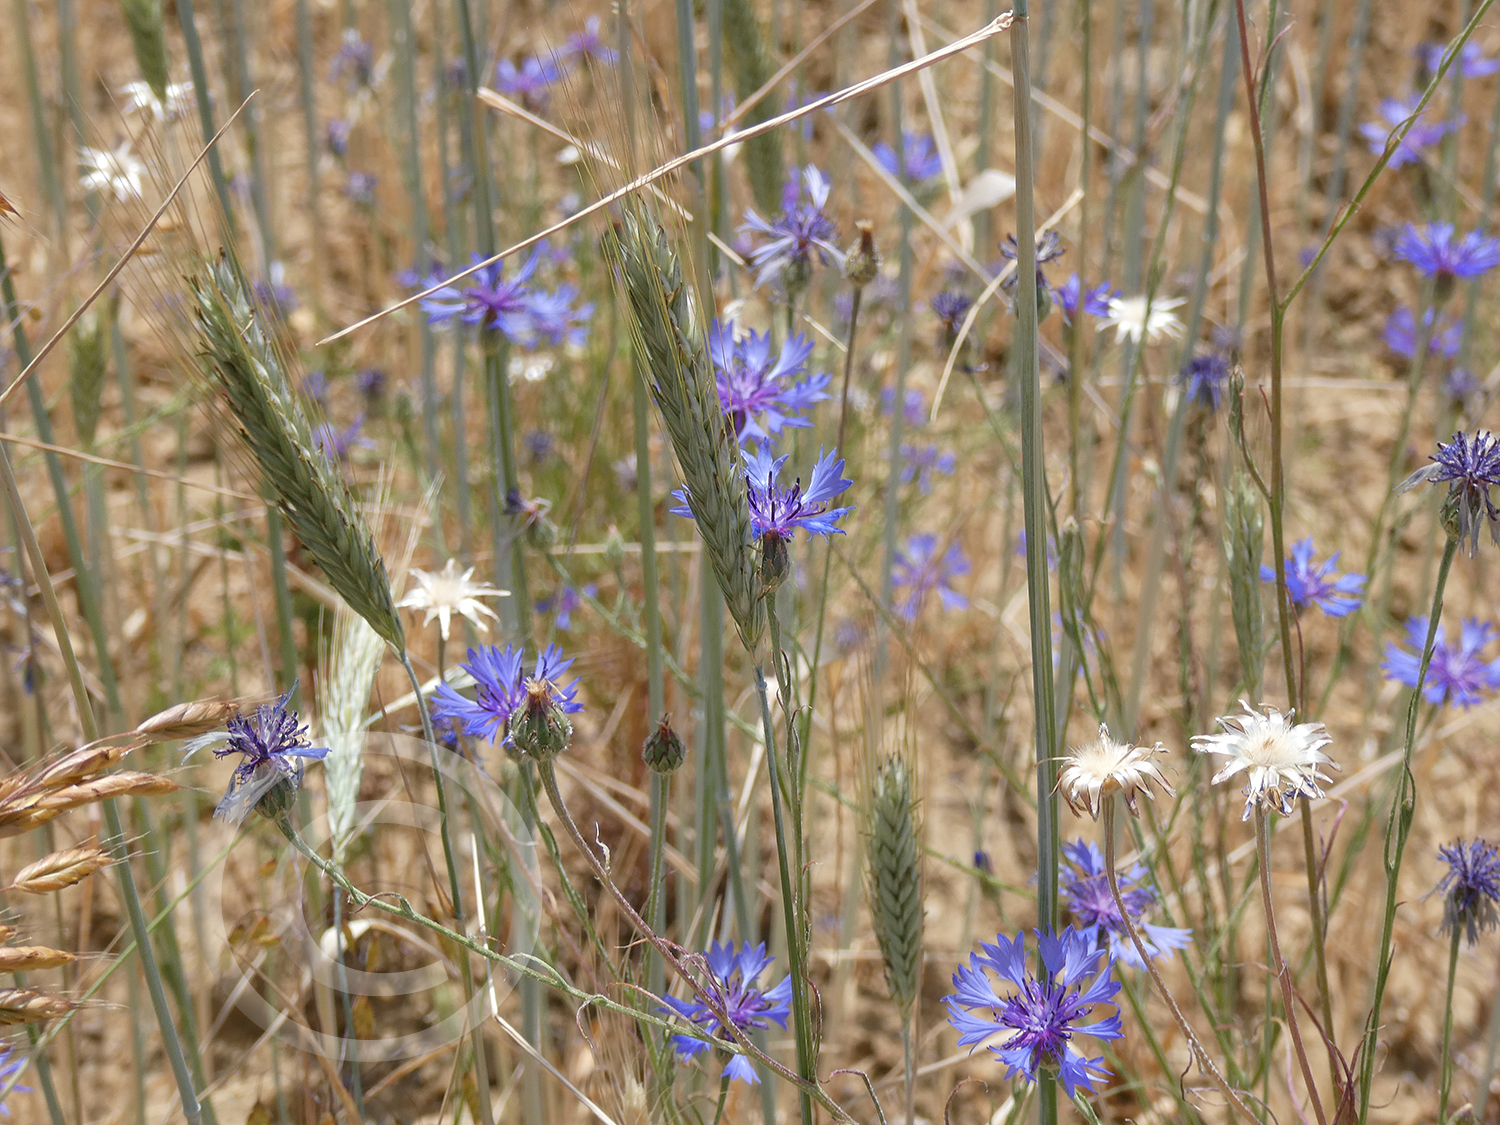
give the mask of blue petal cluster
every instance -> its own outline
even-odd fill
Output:
[[[584,708],[575,698],[579,681],[576,677],[563,684],[562,675],[572,666],[573,658],[563,659],[559,646],[549,645],[539,653],[530,676],[524,675],[523,649],[508,645],[468,649],[468,661],[459,666],[473,678],[477,688],[476,698],[470,701],[446,683],[440,683],[432,695],[433,722],[444,721],[471,737],[483,738],[493,743],[503,733],[502,746],[510,743],[509,721],[526,700],[528,684],[546,685],[555,704],[565,713],[577,713]]]
[[[1449,281],[1482,275],[1500,264],[1500,240],[1487,236],[1477,229],[1457,238],[1453,223],[1435,222],[1421,225],[1408,224],[1397,237],[1392,249],[1395,258],[1413,263],[1423,275]]]
[[[1445,627],[1439,629],[1423,689],[1423,697],[1430,703],[1452,705],[1467,709],[1483,701],[1484,697],[1500,687],[1500,658],[1489,661],[1483,659],[1480,652],[1497,636],[1493,624],[1470,618],[1463,621],[1457,648],[1449,648]],[[1387,678],[1414,688],[1417,684],[1421,658],[1428,630],[1428,617],[1424,615],[1407,621],[1408,642],[1414,651],[1408,651],[1388,641],[1383,669]]]
[[[709,975],[703,986],[734,1027],[743,1032],[765,1029],[772,1020],[784,1029],[790,1014],[791,981],[788,977],[763,992],[757,986],[760,977],[773,962],[764,944],[753,946],[746,940],[737,953],[733,942],[722,946],[715,940],[705,954]],[[662,996],[665,1006],[660,1011],[679,1015],[720,1038],[730,1038],[724,1023],[701,1001],[679,1000],[670,996]],[[760,1081],[747,1057],[735,1054],[724,1067],[725,1076],[756,1085]],[[691,1035],[677,1035],[671,1040],[680,1057],[691,1058],[710,1049],[708,1041]]]
[[[586,325],[593,312],[593,304],[574,305],[578,295],[576,288],[566,282],[550,293],[531,284],[541,257],[540,247],[507,279],[502,262],[492,262],[460,281],[438,288],[419,302],[434,326],[458,319],[464,323],[497,330],[519,345],[532,346],[540,343],[581,345],[586,337]],[[438,268],[417,284],[429,287],[440,284],[446,275]],[[472,256],[472,265],[484,260],[477,253]]]
[[[225,730],[193,740],[188,745],[188,755],[205,746],[213,746],[215,758],[240,757],[224,796],[216,807],[213,816],[237,825],[279,782],[288,781],[293,791],[300,787],[306,759],[321,760],[328,754],[328,748],[309,746],[306,726],[298,723],[298,712],[287,707],[291,694],[290,690],[273,704],[260,705],[250,716],[237,715],[229,720]]]
[[[783,427],[808,427],[812,424],[800,416],[818,402],[828,399],[829,374],[818,373],[802,378],[814,344],[802,334],[792,335],[774,355],[770,334],[749,331],[737,340],[733,324],[716,321],[708,333],[708,353],[714,369],[720,404],[732,422],[738,440],[775,441]]]
[[[895,613],[907,621],[915,621],[929,593],[936,591],[945,609],[956,610],[967,608],[969,600],[952,588],[952,580],[970,572],[970,564],[960,547],[955,542],[942,556],[937,553],[937,537],[929,533],[910,536],[905,546],[895,552],[892,568],[893,591],[906,593],[894,606]]]
[[[1287,563],[1287,592],[1294,607],[1301,609],[1314,604],[1330,617],[1344,617],[1358,609],[1362,603],[1367,576],[1353,573],[1338,575],[1333,572],[1341,552],[1336,552],[1320,564],[1313,563],[1316,551],[1312,538],[1308,537],[1293,544]],[[1275,582],[1274,567],[1262,564],[1261,577],[1263,581]]]
[[[1378,105],[1382,121],[1362,123],[1360,130],[1366,141],[1370,152],[1377,156],[1383,153],[1393,131],[1416,112],[1421,95],[1415,92],[1404,99],[1386,98]],[[1454,131],[1464,122],[1462,116],[1454,121],[1434,123],[1429,121],[1416,123],[1397,147],[1388,163],[1388,167],[1395,168],[1423,161],[1423,150],[1435,144],[1450,132]]]
[[[942,173],[942,162],[931,134],[907,131],[903,135],[903,154],[899,159],[894,149],[888,143],[881,141],[872,146],[872,152],[880,166],[891,175],[899,178],[904,175],[907,180],[918,184]]]
[[[1102,1058],[1085,1057],[1076,1048],[1073,1037],[1085,1034],[1104,1041],[1123,1038],[1119,1012],[1087,1022],[1097,1006],[1110,1004],[1122,986],[1112,978],[1113,961],[1085,935],[1067,926],[1060,935],[1044,930],[1035,931],[1045,972],[1038,976],[1028,969],[1024,937],[1018,934],[1012,941],[1000,934],[995,945],[981,943],[982,954],[977,953],[952,976],[956,992],[943,999],[949,1010],[949,1022],[960,1032],[959,1045],[977,1045],[1000,1033],[1009,1037],[990,1049],[1007,1068],[1007,1079],[1019,1074],[1034,1082],[1043,1067],[1059,1075],[1069,1099],[1080,1089],[1091,1092],[1095,1080],[1109,1077]],[[1016,987],[1015,994],[1002,998],[990,982],[990,971]]]
[[[1444,932],[1464,931],[1469,945],[1475,944],[1480,932],[1495,930],[1500,922],[1500,856],[1492,845],[1478,838],[1466,843],[1461,837],[1452,844],[1439,848],[1439,856],[1450,868],[1436,887],[1445,893],[1444,916]]]
[[[794,172],[784,192],[782,215],[769,223],[751,209],[747,209],[740,231],[764,235],[771,239],[752,251],[751,262],[756,271],[756,285],[760,286],[791,271],[793,280],[804,281],[811,271],[814,256],[823,264],[843,262],[843,255],[836,244],[837,228],[825,212],[831,184],[816,166],[808,164],[800,177]],[[802,198],[805,185],[807,198]]]
[[[1143,968],[1139,954],[1127,931],[1119,908],[1110,890],[1103,855],[1095,843],[1076,839],[1062,846],[1064,862],[1059,871],[1059,897],[1080,932],[1087,936],[1095,947],[1107,949],[1112,957],[1136,968]],[[1141,920],[1156,899],[1154,891],[1147,884],[1147,871],[1143,864],[1137,863],[1117,875],[1121,899],[1148,955],[1153,959],[1170,957],[1173,950],[1186,947],[1191,941],[1191,930],[1155,925]]]

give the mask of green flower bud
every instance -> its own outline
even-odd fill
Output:
[[[537,761],[549,761],[568,748],[573,734],[573,725],[554,697],[549,682],[528,679],[523,686],[527,696],[510,721],[510,736],[517,753]]]
[[[676,770],[685,762],[686,750],[681,740],[672,728],[669,713],[662,716],[655,731],[646,738],[642,752],[643,760],[656,773],[667,774]]]

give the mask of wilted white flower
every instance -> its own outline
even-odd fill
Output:
[[[192,104],[194,85],[190,82],[174,83],[167,85],[165,101],[158,100],[155,92],[146,81],[137,80],[126,83],[119,92],[126,102],[126,112],[148,111],[156,122],[170,121],[188,111]]]
[[[509,591],[499,589],[483,582],[472,581],[473,567],[459,574],[457,560],[450,558],[440,572],[433,574],[413,567],[411,574],[417,585],[395,604],[399,607],[426,610],[423,625],[430,624],[434,617],[439,619],[441,637],[445,641],[449,638],[451,615],[456,613],[466,618],[481,632],[487,632],[488,626],[481,618],[496,619],[496,614],[481,602],[480,598],[509,596]]]
[[[1116,742],[1110,735],[1106,726],[1101,723],[1096,739],[1064,756],[1064,765],[1059,775],[1057,788],[1077,816],[1087,812],[1097,820],[1103,808],[1103,800],[1116,792],[1121,792],[1132,815],[1138,815],[1135,797],[1140,792],[1153,799],[1152,785],[1159,785],[1170,795],[1176,794],[1152,758],[1166,751],[1160,742],[1148,747]]]
[[[133,155],[129,140],[124,140],[111,151],[85,147],[80,149],[79,160],[84,171],[80,181],[86,191],[112,192],[117,202],[141,197],[145,164]]]
[[[1178,337],[1182,331],[1181,323],[1173,311],[1185,303],[1183,297],[1151,300],[1148,309],[1148,296],[1141,295],[1133,297],[1114,297],[1109,300],[1107,312],[1100,322],[1099,329],[1113,326],[1116,330],[1116,342],[1128,338],[1137,344],[1144,338],[1147,342],[1154,343],[1164,336],[1172,338]]]
[[[1319,772],[1321,764],[1339,768],[1321,749],[1332,742],[1323,723],[1292,724],[1292,716],[1267,707],[1262,715],[1242,700],[1243,714],[1217,719],[1223,733],[1193,737],[1192,746],[1199,753],[1222,754],[1231,759],[1211,780],[1215,785],[1243,771],[1247,775],[1246,804],[1241,820],[1248,819],[1254,806],[1270,804],[1284,816],[1291,815],[1294,798],[1300,795],[1318,799],[1325,795],[1319,784],[1331,780]]]

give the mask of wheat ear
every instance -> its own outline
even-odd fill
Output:
[[[884,963],[888,989],[904,1015],[908,1015],[917,995],[920,978],[923,919],[919,833],[912,773],[904,755],[892,753],[877,766],[870,782],[866,848],[868,905]]]

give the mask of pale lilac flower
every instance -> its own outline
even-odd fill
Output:
[[[943,291],[930,300],[930,307],[938,316],[943,324],[946,339],[951,343],[955,339],[973,303],[973,299],[964,293],[956,291]]]
[[[903,134],[903,159],[899,159],[894,149],[884,141],[877,142],[872,148],[872,152],[880,166],[891,175],[918,184],[940,174],[942,170],[941,156],[936,149],[932,135],[908,131]]]
[[[617,51],[605,44],[600,34],[600,18],[596,15],[587,18],[584,30],[569,37],[558,54],[563,60],[570,61],[579,57],[589,57],[608,65],[614,65],[618,59]]]
[[[420,304],[434,325],[458,318],[467,324],[496,329],[516,343],[530,343],[534,330],[533,310],[537,293],[530,284],[540,256],[534,252],[510,278],[504,276],[503,262],[491,263],[470,276],[436,291],[421,300]],[[484,259],[476,253],[472,259],[476,263]],[[440,276],[434,271],[432,285]]]
[[[1455,648],[1449,648],[1446,628],[1440,626],[1422,690],[1423,698],[1436,705],[1448,704],[1467,710],[1500,688],[1500,657],[1486,662],[1481,653],[1497,635],[1493,624],[1470,618],[1461,623],[1459,645]],[[1412,617],[1407,623],[1408,642],[1413,651],[1405,650],[1388,641],[1383,669],[1387,678],[1415,688],[1419,678],[1421,657],[1428,632],[1428,616]]]
[[[1062,310],[1065,322],[1071,325],[1077,316],[1081,300],[1083,312],[1094,317],[1105,317],[1109,311],[1109,301],[1120,293],[1107,280],[1090,289],[1085,289],[1079,275],[1074,273],[1059,287],[1054,290],[1055,301]]]
[[[562,77],[562,69],[556,59],[543,60],[537,56],[525,58],[519,67],[511,59],[500,59],[496,69],[496,89],[501,93],[513,98],[518,98],[530,108],[537,109],[545,108],[548,98],[547,89]]]
[[[1124,1037],[1114,997],[1122,986],[1111,978],[1114,963],[1084,935],[1067,926],[1059,936],[1045,930],[1036,930],[1044,972],[1030,970],[1023,935],[1011,940],[1000,934],[995,945],[981,943],[982,954],[971,954],[969,965],[961,965],[952,978],[956,993],[945,997],[951,1023],[960,1033],[959,1046],[977,1045],[996,1035],[1008,1034],[1008,1039],[989,1049],[1007,1068],[1007,1079],[1019,1074],[1034,1082],[1043,1067],[1058,1074],[1069,1099],[1080,1089],[1092,1093],[1095,1081],[1109,1077],[1102,1057],[1090,1058],[1078,1052],[1075,1037],[1086,1034],[1102,1041]],[[1002,998],[991,984],[988,971],[1015,986],[1016,993]],[[1114,1008],[1113,1014],[1086,1022],[1102,1004]]]
[[[1059,897],[1080,932],[1089,938],[1095,947],[1108,950],[1112,957],[1135,968],[1144,968],[1139,954],[1127,931],[1119,907],[1111,893],[1103,855],[1095,843],[1076,839],[1062,846],[1064,862],[1059,871]],[[1173,950],[1184,948],[1191,942],[1191,930],[1154,925],[1143,920],[1144,913],[1156,902],[1156,894],[1147,884],[1147,868],[1138,862],[1116,875],[1120,898],[1148,956],[1153,959],[1170,959]]]
[[[1194,403],[1211,412],[1216,412],[1222,404],[1224,393],[1231,373],[1228,359],[1223,353],[1216,351],[1196,353],[1178,372],[1178,381],[1189,402]]]
[[[1365,138],[1371,153],[1378,156],[1383,154],[1392,132],[1415,112],[1421,95],[1414,93],[1405,99],[1386,98],[1381,101],[1379,111],[1383,121],[1363,123],[1359,131]],[[1397,169],[1407,164],[1420,162],[1423,158],[1422,151],[1441,140],[1448,133],[1457,129],[1464,119],[1460,118],[1456,121],[1437,123],[1417,122],[1395,150],[1387,166]]]
[[[375,448],[377,444],[362,433],[365,417],[362,413],[348,426],[341,430],[328,421],[314,427],[313,440],[319,449],[330,461],[347,462],[355,448]]]
[[[894,608],[897,615],[908,621],[915,621],[928,595],[935,590],[946,610],[966,609],[969,601],[952,587],[952,580],[970,572],[970,564],[961,549],[955,542],[940,557],[937,553],[937,537],[929,533],[910,536],[905,546],[895,552],[892,568],[893,591],[904,591],[906,596],[897,602]]]
[[[283,796],[294,794],[301,785],[305,760],[322,760],[328,753],[327,747],[313,747],[308,744],[307,728],[299,723],[297,712],[286,707],[292,694],[290,690],[273,704],[261,705],[249,716],[237,715],[229,720],[225,730],[189,740],[187,754],[212,745],[215,757],[241,756],[227,790],[212,815],[236,826],[282,783],[287,783]]]
[[[1445,891],[1444,912],[1444,932],[1465,932],[1469,946],[1476,944],[1479,933],[1495,930],[1500,923],[1500,857],[1493,846],[1478,837],[1466,843],[1461,837],[1452,844],[1439,848],[1439,855],[1450,867],[1435,889]]]
[[[1500,60],[1485,57],[1479,44],[1471,40],[1464,44],[1457,61],[1462,76],[1466,79],[1475,79],[1488,77],[1500,71]],[[1436,74],[1440,68],[1444,54],[1451,45],[1446,43],[1428,43],[1417,47],[1416,52],[1430,74]]]
[[[1393,353],[1409,360],[1414,357],[1417,346],[1417,327],[1414,315],[1409,308],[1402,306],[1394,310],[1386,320],[1381,338]],[[1427,347],[1429,354],[1449,359],[1454,358],[1460,350],[1462,337],[1462,324],[1445,317],[1439,318],[1434,329],[1434,309],[1429,308],[1423,315],[1423,322],[1429,333]]]
[[[373,205],[375,190],[378,184],[378,178],[375,174],[358,171],[349,172],[345,188],[345,192],[349,199],[357,204],[368,207]]]
[[[951,476],[956,469],[957,459],[953,452],[941,450],[937,444],[932,443],[919,447],[909,443],[902,443],[900,451],[903,463],[900,474],[901,483],[910,483],[915,477],[922,495],[930,495],[933,488],[933,473],[940,473],[945,476]]]
[[[748,331],[737,340],[733,324],[716,320],[708,333],[708,353],[713,366],[720,404],[733,426],[738,440],[776,441],[783,427],[811,427],[811,423],[801,416],[819,402],[828,399],[829,376],[826,372],[805,376],[807,361],[813,350],[812,340],[801,334],[791,336],[774,355],[770,334]]]
[[[1500,240],[1485,235],[1479,230],[1470,231],[1455,242],[1455,226],[1450,223],[1430,223],[1422,225],[1407,224],[1393,245],[1393,254],[1397,259],[1411,262],[1423,274],[1451,284],[1454,279],[1480,276],[1500,264]]]
[[[737,952],[733,942],[723,946],[714,941],[704,955],[710,976],[704,983],[704,989],[735,1028],[742,1032],[764,1030],[772,1020],[785,1030],[790,1013],[791,979],[785,976],[776,986],[763,990],[757,986],[761,976],[773,962],[764,944],[753,946],[746,940]],[[722,1021],[703,1001],[662,996],[665,1007],[658,1011],[675,1013],[708,1032],[727,1039],[732,1037]],[[736,1054],[725,1064],[724,1075],[755,1085],[760,1080],[745,1055]],[[671,1039],[675,1049],[682,1058],[691,1058],[710,1049],[710,1042],[692,1035],[676,1035]]]
[[[1416,471],[1403,482],[1397,491],[1404,492],[1422,483],[1449,484],[1446,502],[1456,510],[1460,542],[1469,540],[1471,557],[1476,553],[1480,527],[1488,522],[1493,542],[1500,546],[1500,512],[1491,495],[1492,489],[1500,486],[1500,443],[1490,431],[1481,429],[1470,435],[1460,431],[1447,443],[1440,443],[1430,465]]]
[[[844,255],[837,245],[837,228],[825,212],[830,189],[830,183],[814,165],[809,164],[800,178],[794,172],[784,193],[782,214],[772,222],[765,221],[752,209],[747,209],[744,224],[738,229],[768,236],[770,240],[752,251],[751,262],[756,271],[756,286],[781,277],[791,293],[805,284],[810,275],[814,258],[825,265],[831,262],[842,264]],[[802,198],[805,185],[807,200]]]
[[[340,46],[331,63],[328,77],[331,82],[347,75],[351,89],[371,84],[374,68],[373,50],[370,44],[363,40],[358,30],[353,28],[345,28]]]

